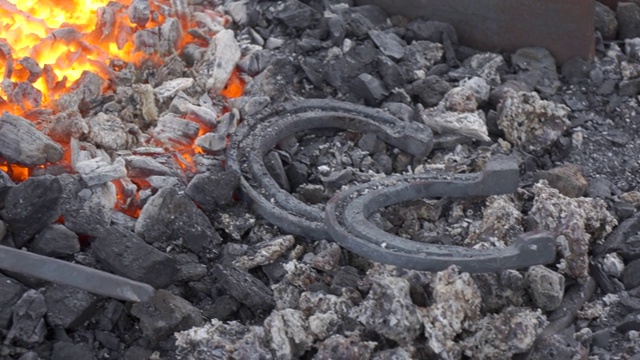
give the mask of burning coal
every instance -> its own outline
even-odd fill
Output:
[[[29,119],[38,130],[49,127],[49,136],[58,143],[48,144],[48,138],[33,146],[48,146],[53,151],[45,162],[27,162],[3,153],[0,159],[0,168],[8,173],[16,181],[26,180],[35,169],[43,169],[51,165],[58,165],[73,171],[70,141],[75,140],[67,135],[58,136],[54,125],[47,124],[43,117],[56,116],[73,120],[86,104],[80,103],[70,111],[65,96],[74,91],[91,92],[98,96],[107,96],[117,91],[114,80],[123,69],[149,64],[159,66],[170,57],[181,53],[186,46],[207,47],[209,40],[230,23],[227,17],[208,10],[193,15],[189,13],[185,2],[178,0],[89,0],[85,1],[75,0],[0,0],[0,104],[0,111],[15,115],[11,129],[24,129],[20,118]],[[199,120],[198,116],[186,116],[159,124],[142,145],[163,148],[186,174],[195,172],[194,157],[205,151],[194,143],[197,138],[209,133],[213,128],[211,124]],[[142,178],[113,180],[118,194],[116,208],[136,217],[140,210],[137,205],[138,191],[149,188],[148,182]],[[223,89],[210,89],[227,98],[239,97],[245,84],[234,70]],[[178,122],[192,134],[179,141],[162,131],[171,130]],[[155,109],[154,88],[140,84],[138,96],[148,95],[148,108]],[[99,122],[120,121],[106,116],[96,116]],[[109,145],[99,142],[95,145],[109,151]],[[158,113],[142,117],[158,120]]]

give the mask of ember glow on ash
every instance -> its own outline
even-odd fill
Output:
[[[108,81],[123,65],[132,63],[139,66],[144,59],[162,64],[162,55],[148,49],[135,49],[134,40],[138,31],[160,27],[170,16],[179,21],[181,30],[175,49],[179,51],[186,45],[192,43],[206,46],[202,39],[197,39],[185,31],[193,26],[185,9],[172,9],[172,0],[150,0],[148,12],[133,12],[135,18],[130,18],[131,0],[0,0],[0,74],[2,81],[0,88],[0,112],[7,112],[32,120],[37,120],[37,109],[48,109],[55,112],[55,101],[71,89],[73,84],[86,72],[93,73]],[[167,148],[184,172],[195,172],[194,157],[204,151],[193,144],[188,146],[182,144]],[[130,215],[137,216],[139,209],[134,205],[137,195],[124,194],[131,189],[116,181],[119,202],[116,207]],[[34,168],[6,162],[0,159],[0,169],[6,172],[16,181],[23,181],[29,177]],[[229,99],[241,96],[245,84],[235,71],[226,87],[219,94]],[[139,191],[150,185],[139,179],[134,181]],[[200,122],[200,136],[212,130]],[[61,163],[71,164],[68,150]],[[111,83],[107,81],[103,92],[113,91]],[[28,94],[16,100],[13,93]],[[210,11],[205,11],[212,18],[215,14]],[[60,144],[67,150],[69,144]],[[216,34],[204,34],[211,37]]]

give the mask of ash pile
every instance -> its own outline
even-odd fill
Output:
[[[356,6],[349,1],[244,1],[179,3],[175,21],[136,36],[137,48],[152,55],[161,50],[166,56],[162,64],[118,68],[110,79],[115,90],[105,95],[100,77],[87,72],[50,112],[37,112],[37,127],[25,118],[36,117],[30,110],[23,117],[4,113],[0,122],[0,155],[11,164],[30,167],[30,178],[18,183],[1,171],[2,244],[88,266],[148,284],[158,289],[149,301],[129,303],[3,270],[0,276],[0,357],[22,359],[226,359],[464,359],[631,358],[640,354],[640,251],[636,248],[640,226],[638,107],[640,88],[640,6],[622,2],[616,12],[596,2],[597,55],[592,62],[576,59],[559,65],[545,48],[523,48],[512,54],[481,52],[458,43],[455,29],[444,23],[390,16],[376,6]],[[420,199],[376,211],[370,220],[385,231],[413,241],[487,249],[508,247],[519,233],[542,230],[554,232],[559,259],[551,265],[473,275],[452,267],[438,273],[404,269],[378,263],[343,249],[330,239],[316,240],[284,232],[255,213],[238,190],[244,175],[226,167],[225,149],[244,119],[281,104],[307,98],[336,100],[378,108],[403,121],[428,127],[435,134],[433,151],[422,158],[390,146],[373,133],[308,130],[282,140],[264,158],[271,177],[296,199],[319,210],[340,189],[394,174],[416,174],[439,170],[457,174],[481,171],[492,158],[507,155],[518,160],[521,172],[520,188],[513,194],[461,199]],[[26,85],[2,83],[11,103],[37,105],[37,93],[25,91]],[[200,42],[177,50],[175,33],[184,30]],[[46,165],[64,158],[60,143],[69,144],[69,166]],[[131,13],[146,17],[144,1],[135,1]],[[241,97],[230,96],[234,81],[246,84]],[[195,28],[181,29],[180,18],[194,18]]]

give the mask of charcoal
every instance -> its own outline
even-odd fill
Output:
[[[220,284],[228,294],[232,296],[237,300],[245,305],[255,313],[269,312],[275,307],[275,303],[272,290],[259,280],[248,273],[235,268],[217,264],[214,268],[214,275]]]
[[[131,22],[137,25],[141,28],[144,28],[147,23],[150,19],[150,9],[149,0],[133,0],[130,6],[128,7],[127,14]]]
[[[123,356],[123,360],[130,360],[149,359],[152,355],[153,352],[147,349],[137,346],[133,345],[135,346],[132,346],[126,350]]]
[[[405,49],[406,43],[399,37],[394,33],[371,30],[368,34],[383,54],[395,60],[400,60],[404,57],[405,53]]]
[[[92,317],[95,312],[98,299],[99,298],[85,291],[67,286],[57,285],[53,285],[44,290],[44,296],[47,309],[46,319],[49,325],[55,327],[59,326],[66,329],[70,329],[80,326]]]
[[[408,80],[414,81],[420,78],[419,73],[421,72],[428,71],[432,66],[440,61],[444,53],[442,44],[421,40],[412,42],[408,47],[407,45],[405,55],[399,65],[403,68]]]
[[[258,50],[248,55],[241,59],[238,63],[238,67],[245,73],[250,76],[255,76],[263,71],[268,66],[271,61],[271,52],[267,50]]]
[[[186,105],[187,114],[188,116],[196,118],[198,122],[202,123],[210,127],[216,127],[217,123],[218,114],[214,111],[206,107],[202,106],[198,106],[191,104]]]
[[[44,316],[47,310],[43,295],[36,290],[30,289],[24,293],[18,302],[14,305],[12,315],[12,324],[11,328],[7,334],[5,339],[5,343],[13,343],[27,347],[39,344],[43,342],[47,331],[45,323]]]
[[[138,102],[140,107],[140,111],[142,118],[146,121],[139,125],[146,127],[150,125],[155,125],[158,118],[158,109],[155,103],[154,89],[148,84],[133,84],[131,88],[137,97]]]
[[[621,96],[634,96],[640,93],[640,79],[632,79],[630,80],[625,80],[621,81],[618,85],[618,94]]]
[[[112,350],[118,350],[120,345],[120,341],[118,337],[114,334],[103,331],[97,331],[95,332],[96,340],[106,348]]]
[[[562,303],[565,288],[564,286],[565,280],[563,276],[543,266],[538,265],[530,267],[526,274],[525,278],[528,283],[530,294],[534,302],[537,306],[545,311],[551,311],[557,309]]]
[[[157,50],[159,54],[166,56],[171,55],[176,53],[179,47],[181,41],[183,37],[182,29],[179,20],[175,18],[167,18],[164,23],[160,27],[160,36],[159,45]]]
[[[191,145],[197,137],[200,130],[199,126],[197,123],[177,117],[172,114],[165,114],[158,119],[157,125],[154,129],[154,136],[159,140],[165,141],[170,144],[174,143],[182,145]]]
[[[227,136],[224,134],[212,133],[208,133],[196,138],[195,145],[201,148],[206,153],[213,155],[218,155],[226,149],[227,143]]]
[[[156,175],[157,176],[171,176],[175,175],[173,171],[160,163],[151,157],[147,156],[139,156],[133,155],[125,158],[127,172],[127,176],[131,178],[145,178]]]
[[[299,186],[307,182],[309,172],[309,168],[307,165],[297,161],[295,161],[291,164],[290,164],[286,170],[288,180],[290,185],[291,191],[296,191]]]
[[[380,7],[373,5],[364,5],[355,7],[349,8],[346,15],[347,27],[349,33],[356,37],[361,37],[366,35],[371,30],[377,29],[385,24],[387,20],[387,14]]]
[[[233,109],[218,119],[218,121],[222,124],[218,126],[223,126],[227,128],[224,132],[229,134],[234,133],[240,118],[246,118],[262,110],[271,104],[271,100],[265,96],[254,97],[246,96],[241,96],[241,97],[230,99],[229,104]]]
[[[8,329],[10,324],[12,313],[12,308],[23,295],[27,289],[27,288],[15,280],[0,274],[0,329]]]
[[[227,12],[233,19],[236,24],[242,27],[246,26],[249,20],[247,6],[248,0],[240,0],[242,1],[237,1],[230,3],[225,6]]]
[[[51,123],[46,134],[54,140],[67,143],[72,138],[79,138],[89,132],[89,128],[85,120],[77,110],[69,110],[55,114],[50,119]]]
[[[276,183],[283,189],[288,192],[290,192],[290,187],[283,163],[283,162],[278,152],[274,151],[270,151],[264,158],[264,163],[267,170]]]
[[[89,186],[97,185],[123,178],[127,176],[127,170],[125,167],[125,162],[122,158],[118,158],[112,163],[107,162],[102,158],[98,157],[93,159],[79,162],[75,165],[75,169],[81,176],[84,182]]]
[[[179,190],[183,190],[184,186],[182,182],[177,178],[173,176],[151,176],[145,179],[148,181],[152,188],[156,189],[160,189],[166,187],[171,187],[175,188]]]
[[[304,29],[311,26],[318,21],[321,14],[311,7],[297,0],[286,0],[283,4],[279,5],[279,9],[275,12],[275,17],[288,26],[299,29]]]
[[[472,56],[464,60],[462,67],[449,73],[450,76],[456,79],[462,79],[475,76],[481,77],[490,85],[494,87],[500,85],[502,82],[501,75],[506,69],[506,63],[504,59],[501,55],[492,53],[481,53]]]
[[[204,210],[209,212],[214,211],[220,207],[230,204],[232,200],[233,193],[240,184],[240,177],[238,173],[232,170],[228,170],[218,173],[207,173],[197,174],[191,181],[187,187],[186,194],[200,207]]]
[[[272,36],[266,41],[264,48],[270,50],[276,49],[281,47],[285,42],[283,39],[276,38]]]
[[[159,27],[148,29],[143,29],[134,33],[134,50],[150,56],[154,54],[159,47],[160,38],[159,33]]]
[[[605,199],[611,197],[611,190],[613,185],[611,183],[606,177],[599,176],[589,181],[589,185],[587,191],[587,196],[594,198],[601,198]]]
[[[233,297],[229,295],[223,295],[216,298],[213,304],[206,310],[206,314],[207,318],[216,319],[224,321],[232,317],[234,313],[238,311],[242,304]]]
[[[202,80],[207,89],[217,93],[223,89],[227,83],[240,58],[241,54],[239,46],[232,30],[224,30],[215,35],[208,48],[207,53],[200,64],[198,65]]]
[[[32,351],[29,351],[25,353],[17,360],[41,360],[41,359],[36,352]]]
[[[626,289],[629,290],[634,288],[640,285],[640,258],[632,261],[626,266],[624,271],[622,275],[622,281],[624,284]]]
[[[333,15],[326,16],[325,14],[325,19],[327,26],[329,34],[329,39],[334,46],[341,46],[345,38],[347,31],[347,27],[345,22],[343,18],[339,16]]]
[[[96,100],[102,95],[102,91],[105,81],[98,75],[89,71],[84,71],[81,76],[71,87],[69,92],[63,94],[56,102],[57,111],[78,110],[81,103],[90,103]],[[45,65],[43,70],[47,71],[47,65]]]
[[[112,211],[116,203],[116,192],[115,185],[110,182],[85,188],[77,183],[72,182],[65,187],[62,205],[62,212],[65,226],[76,233],[81,234],[95,236],[105,227],[109,226],[111,221]]]
[[[165,82],[159,86],[154,89],[154,93],[158,98],[161,102],[172,98],[181,91],[190,88],[194,83],[194,78],[177,78]]]
[[[14,187],[9,190],[5,203],[5,214],[4,219],[7,223],[10,230],[13,234],[13,239],[17,247],[21,247],[29,240],[47,226],[51,224],[58,219],[61,213],[61,209],[60,205],[62,196],[62,187],[59,180],[55,177],[48,175],[39,177],[33,177]]]
[[[62,147],[36,129],[35,126],[25,119],[5,112],[0,117],[0,155],[5,159],[10,162],[29,166],[42,165],[48,162],[57,162],[62,158],[63,152]]]
[[[135,233],[149,243],[156,243],[160,245],[166,245],[174,243],[180,244],[197,253],[206,248],[219,245],[222,240],[215,230],[206,216],[184,193],[179,193],[175,188],[164,188],[159,190],[157,194],[150,198],[141,212],[135,227]]]
[[[405,37],[407,41],[420,40],[425,40],[433,42],[441,42],[444,34],[448,37],[453,44],[457,45],[457,34],[453,26],[447,23],[436,21],[427,20],[419,18],[411,21],[407,25],[407,32]]]
[[[27,111],[34,108],[39,108],[42,104],[42,92],[34,87],[31,83],[27,82],[12,83],[6,79],[2,84],[3,91],[7,94],[7,100],[15,104],[19,104],[23,111]]]
[[[432,107],[438,104],[442,99],[446,93],[452,89],[451,85],[440,77],[432,75],[416,81],[407,86],[406,90],[408,94],[418,96],[422,104],[426,107]]]
[[[379,56],[377,59],[377,69],[384,83],[388,89],[392,89],[403,86],[405,83],[405,77],[402,68],[389,58],[385,56]]]
[[[53,346],[51,357],[52,360],[66,360],[70,359],[79,360],[97,360],[91,345],[86,343],[82,343],[74,344],[70,342],[62,341],[57,341]]]
[[[89,129],[88,140],[94,144],[107,150],[121,150],[134,148],[140,142],[136,135],[141,130],[136,130],[134,124],[124,124],[118,117],[99,112],[97,115],[88,118],[87,122]]]
[[[621,322],[617,325],[616,330],[622,333],[626,333],[630,331],[640,331],[640,312],[636,312],[627,315]]]
[[[539,47],[521,48],[512,55],[512,63],[518,71],[517,80],[524,82],[530,87],[535,89],[541,93],[547,95],[551,95],[555,94],[561,85],[557,73],[555,60],[551,54],[547,49]]]
[[[372,106],[378,105],[389,93],[383,82],[377,78],[365,73],[357,77],[354,81],[351,86],[352,91],[360,97],[364,98],[367,105]]]
[[[157,288],[162,288],[171,284],[177,273],[176,261],[168,255],[147,244],[137,235],[116,226],[112,226],[103,230],[97,238],[91,243],[91,248],[97,260],[108,270],[116,274],[135,280],[147,283]]]
[[[105,331],[111,331],[121,319],[124,312],[124,305],[122,302],[115,300],[109,300],[100,308],[102,309],[100,314],[96,316],[97,320],[97,329]]]
[[[51,257],[66,257],[74,254],[80,251],[80,245],[78,237],[76,234],[61,224],[52,224],[40,231],[31,244],[30,249],[32,252]]]
[[[149,301],[134,304],[131,309],[131,314],[140,319],[140,327],[145,337],[153,343],[156,343],[177,331],[183,331],[193,327],[203,325],[204,320],[200,311],[186,300],[171,293],[165,290],[158,290],[153,297]]]
[[[319,360],[342,359],[354,359],[358,358],[369,359],[373,355],[376,343],[372,341],[363,341],[356,335],[344,336],[336,333],[318,344],[318,350],[313,359]]]
[[[618,24],[619,26],[618,31],[620,39],[631,39],[640,37],[640,6],[633,2],[626,2],[619,4],[616,11]]]
[[[5,201],[6,197],[10,189],[16,185],[13,181],[5,171],[0,170],[0,204],[4,209]]]
[[[197,255],[193,254],[178,254],[175,258],[177,262],[178,273],[176,277],[175,281],[181,282],[186,281],[196,281],[204,277],[207,273],[207,269],[206,265],[199,264]]]

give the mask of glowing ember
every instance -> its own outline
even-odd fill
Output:
[[[0,0],[0,99],[0,112],[5,111],[33,120],[38,120],[37,112],[29,112],[39,108],[49,108],[55,111],[54,101],[71,89],[73,84],[86,72],[94,73],[107,80],[129,63],[139,65],[141,60],[150,59],[156,63],[161,62],[160,57],[166,54],[138,39],[138,31],[152,32],[164,25],[175,25],[171,33],[178,34],[171,52],[180,50],[189,43],[207,46],[202,39],[212,37],[215,26],[210,27],[201,34],[199,40],[186,31],[196,24],[196,20],[190,21],[185,9],[170,9],[166,0],[153,0],[149,2],[149,9],[139,13],[129,11],[132,0]],[[138,191],[149,188],[150,184],[143,179],[126,179],[129,184],[114,180],[118,195],[117,209],[136,218],[140,211]],[[195,145],[181,145],[162,144],[173,156],[177,165],[188,175],[196,172],[194,157],[204,152]],[[0,169],[6,172],[14,181],[25,181],[34,169],[5,162],[0,159]],[[242,96],[244,82],[236,70],[220,94],[228,99]],[[228,25],[229,18],[205,9],[203,16],[221,26]],[[213,129],[188,115],[187,120],[198,123],[200,130],[198,136],[202,136]],[[68,144],[62,144],[66,150],[61,164],[70,164],[71,156]],[[159,145],[151,138],[151,145]],[[136,48],[141,42],[143,49]],[[20,94],[19,98],[14,97],[14,93]]]

